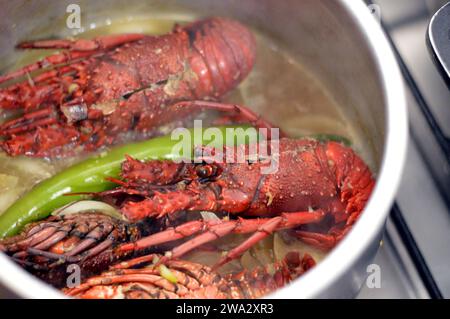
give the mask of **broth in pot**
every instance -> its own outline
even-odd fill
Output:
[[[357,128],[352,126],[333,97],[308,68],[295,58],[293,54],[269,35],[257,29],[253,29],[257,44],[255,65],[248,77],[236,88],[223,97],[224,102],[240,104],[248,107],[284,130],[290,138],[301,138],[322,135],[338,137],[351,144],[352,149],[373,169],[375,160],[365,145]],[[85,153],[59,159],[46,158],[10,157],[4,153],[0,153],[0,212],[4,211],[37,183],[52,176],[92,155]],[[326,255],[327,251],[293,238],[288,230],[281,230],[259,242],[238,258],[218,269],[219,274],[223,276],[245,270],[257,269],[282,260],[291,252],[299,252],[310,255],[316,262],[320,262]],[[124,20],[114,20],[108,19],[91,24],[88,30],[84,30],[75,36],[82,38],[92,38],[100,35],[130,33],[140,33],[159,35],[170,32],[175,24],[185,25],[191,18],[186,17],[176,20],[152,17],[148,18],[128,18]],[[212,268],[231,248],[244,242],[249,235],[231,234],[208,245],[201,246],[182,256],[184,260]],[[8,66],[8,70],[14,70],[44,56],[42,52],[30,50],[20,54],[13,65]],[[218,113],[205,111],[195,117],[213,124]],[[13,112],[1,111],[0,117],[4,122],[18,115]],[[131,134],[120,142],[125,144],[141,137]],[[172,269],[163,277],[169,281],[176,271]],[[169,133],[173,126],[160,128],[160,134]],[[176,122],[188,127],[192,126],[191,119],[182,123]],[[187,220],[195,219],[199,215],[192,215]],[[106,152],[106,148],[98,152]],[[45,51],[46,56],[51,51]],[[179,278],[171,281],[177,282]]]

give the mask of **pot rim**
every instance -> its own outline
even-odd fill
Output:
[[[391,47],[380,25],[371,14],[363,1],[342,0],[341,3],[365,38],[377,67],[385,96],[386,114],[386,131],[382,163],[373,192],[363,212],[353,228],[342,241],[330,252],[328,256],[313,269],[288,286],[269,295],[268,298],[313,298],[326,294],[326,289],[341,278],[348,269],[357,262],[358,257],[377,239],[384,226],[401,179],[403,167],[406,157],[408,133],[408,117],[406,103],[406,98],[402,75]]]
[[[401,178],[401,173],[406,156],[407,140],[407,115],[406,102],[403,81],[397,62],[390,46],[382,30],[365,5],[362,1],[346,0],[341,0],[342,5],[364,36],[371,50],[372,57],[375,61],[383,87],[387,108],[386,115],[387,131],[385,138],[384,155],[375,188],[363,213],[355,226],[336,248],[331,251],[329,255],[312,270],[291,284],[269,295],[268,298],[310,298],[318,296],[325,292],[327,288],[339,279],[357,260],[364,251],[377,237],[383,227],[388,214]],[[4,286],[19,296],[27,298],[45,298],[52,299],[65,297],[62,293],[33,276],[17,265],[5,255],[0,252],[0,262],[2,269],[0,276],[0,286]]]

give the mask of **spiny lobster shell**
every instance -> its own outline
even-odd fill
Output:
[[[103,214],[95,213],[84,213],[59,216],[52,216],[45,220],[30,224],[18,235],[0,241],[0,250],[9,255],[12,259],[43,280],[57,287],[65,286],[65,280],[68,275],[67,270],[69,265],[74,264],[79,265],[82,276],[90,276],[101,272],[113,263],[125,258],[128,254],[124,253],[114,252],[114,247],[119,244],[131,240],[137,240],[141,234],[141,230],[135,225],[129,224]]]
[[[194,210],[225,211],[235,215],[254,217],[273,217],[285,212],[308,211],[308,209],[319,209],[333,215],[338,222],[346,221],[353,214],[357,215],[361,212],[371,193],[374,183],[371,171],[359,156],[350,148],[335,142],[327,142],[323,143],[313,139],[295,139],[281,138],[277,157],[272,159],[277,166],[273,173],[263,174],[262,169],[270,164],[266,161],[262,162],[226,163],[197,164],[185,163],[178,164],[168,161],[148,161],[144,163],[128,158],[122,166],[122,176],[125,180],[122,184],[123,193],[143,194],[144,200],[125,203],[122,211],[129,220],[138,220],[150,216],[158,216],[162,210],[167,214],[182,210]],[[236,155],[241,147],[247,153],[250,146],[241,146],[233,150]],[[209,177],[201,176],[203,169],[211,172]],[[225,147],[224,154],[228,151]]]
[[[117,182],[122,186],[107,194],[133,195],[133,200],[122,201],[121,211],[130,220],[135,221],[150,217],[156,220],[183,211],[209,211],[230,214],[231,220],[220,220],[213,225],[200,222],[182,225],[176,229],[166,230],[140,241],[135,245],[126,245],[127,249],[139,249],[163,242],[169,242],[175,238],[186,237],[195,234],[199,236],[172,250],[178,257],[202,243],[230,233],[254,233],[253,244],[268,233],[283,229],[293,229],[298,238],[321,249],[328,250],[334,247],[352,227],[363,210],[375,184],[370,169],[352,149],[336,142],[321,142],[310,138],[296,140],[283,138],[278,141],[279,150],[272,149],[271,162],[276,163],[275,171],[264,175],[261,170],[269,165],[268,161],[248,159],[241,163],[228,163],[224,160],[208,161],[203,158],[197,163],[175,163],[168,161],[153,161],[141,162],[128,158],[122,168],[122,177],[126,180]],[[231,252],[233,259],[248,248],[249,242]],[[242,148],[248,155],[250,146],[243,145],[233,150],[236,155]],[[228,151],[226,147],[219,159]]]
[[[228,19],[215,17],[194,22],[182,27],[176,27],[172,33],[160,36],[128,35],[106,36],[91,40],[50,40],[19,44],[20,48],[70,48],[66,53],[48,57],[44,62],[38,62],[32,66],[37,69],[53,62],[57,67],[26,81],[0,89],[0,109],[24,109],[24,117],[9,121],[0,126],[0,135],[7,139],[0,145],[10,155],[25,155],[41,157],[67,156],[76,149],[91,150],[117,142],[120,134],[132,131],[142,136],[148,136],[158,133],[157,128],[163,125],[183,118],[199,108],[185,107],[172,107],[175,102],[190,100],[217,99],[237,86],[252,69],[255,58],[255,40],[250,31],[238,22]],[[0,83],[14,76],[0,76]],[[16,74],[29,74],[26,68]]]
[[[220,275],[207,266],[183,260],[168,260],[163,264],[176,280],[169,280],[161,274],[160,265],[152,264],[135,269],[129,269],[126,262],[112,267],[113,269],[102,274],[88,279],[78,287],[63,289],[64,293],[73,297],[89,299],[93,298],[100,299],[123,298],[128,299],[150,299],[199,298],[218,299],[259,298],[285,285],[315,265],[314,259],[306,254],[301,258],[299,254],[292,252],[287,255],[283,261],[274,264],[271,272],[267,268],[257,268],[253,270],[244,270],[239,273],[224,275]],[[162,256],[152,255],[148,257],[159,258]]]

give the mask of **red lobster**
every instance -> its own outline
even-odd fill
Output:
[[[121,168],[124,181],[116,181],[122,187],[99,195],[104,196],[122,194],[132,195],[134,199],[123,202],[121,212],[131,221],[141,220],[148,217],[159,218],[181,211],[198,211],[227,212],[231,218],[206,221],[202,220],[194,220],[118,247],[119,251],[134,251],[192,236],[193,237],[167,253],[166,257],[178,258],[190,250],[231,233],[246,233],[253,234],[244,242],[230,251],[216,266],[217,267],[239,256],[257,242],[275,231],[283,229],[294,229],[293,233],[300,239],[323,249],[331,249],[350,229],[362,211],[375,184],[368,166],[349,148],[337,142],[320,142],[310,138],[297,140],[283,138],[279,140],[279,151],[270,155],[275,158],[279,166],[274,174],[262,174],[260,170],[268,164],[264,159],[249,159],[243,163],[226,164],[225,161],[212,162],[206,157],[202,163],[176,163],[168,161],[155,161],[141,162],[128,157]],[[241,146],[248,157],[250,146]],[[208,154],[213,154],[215,150],[208,149]],[[140,195],[142,199],[136,201],[136,195]],[[225,147],[222,157],[228,151]]]
[[[183,27],[176,26],[172,33],[161,36],[148,36],[140,34],[110,35],[88,40],[48,40],[20,43],[18,49],[64,49],[62,53],[55,54],[12,73],[0,77],[0,83],[26,75],[29,79],[0,89],[0,109],[21,109],[25,114],[17,119],[10,120],[0,126],[0,136],[6,139],[0,145],[11,156],[22,154],[39,157],[51,157],[67,155],[76,150],[93,150],[104,145],[109,145],[120,141],[121,133],[133,131],[145,136],[154,134],[157,128],[174,120],[179,119],[197,109],[215,109],[241,113],[237,114],[252,121],[257,120],[256,114],[233,105],[222,105],[215,103],[198,103],[185,101],[217,99],[238,85],[252,69],[255,58],[255,39],[248,29],[236,21],[217,17],[194,22]],[[43,73],[30,77],[30,72],[45,69]]]
[[[249,287],[243,292],[230,277],[225,277],[224,285],[231,289],[227,292],[214,291],[209,294],[205,288],[212,286],[211,281],[205,281],[199,289],[184,285],[183,273],[191,279],[199,280],[195,274],[179,268],[176,260],[188,251],[231,233],[248,233],[252,235],[242,243],[227,253],[208,273],[215,276],[214,269],[239,256],[257,242],[277,230],[288,229],[301,240],[324,249],[331,249],[353,226],[370,196],[374,183],[370,170],[350,148],[335,142],[322,142],[312,139],[293,140],[284,138],[279,141],[279,152],[272,149],[269,156],[275,158],[278,164],[278,170],[272,174],[261,174],[261,168],[267,166],[267,158],[255,158],[250,151],[251,146],[240,146],[246,156],[246,162],[233,164],[213,161],[205,153],[217,155],[218,150],[203,148],[199,163],[177,163],[169,161],[153,161],[143,162],[127,158],[122,167],[122,180],[117,180],[119,188],[98,194],[105,198],[119,200],[123,214],[132,222],[143,221],[148,217],[153,218],[145,225],[152,225],[157,228],[144,231],[136,224],[119,221],[103,215],[89,213],[53,217],[29,226],[19,236],[0,241],[0,249],[47,281],[59,287],[65,283],[61,276],[68,263],[78,263],[83,269],[83,275],[88,277],[99,273],[115,262],[125,260],[136,254],[144,255],[117,265],[128,270],[115,270],[87,280],[79,290],[70,290],[69,294],[81,297],[98,296],[114,296],[120,292],[127,297],[173,297],[171,289],[185,289],[184,297],[204,296],[223,297],[235,296],[231,291],[237,291],[237,296],[258,296],[281,286],[276,283],[264,286],[248,280],[253,277],[247,271],[239,280]],[[160,285],[167,284],[154,268],[130,269],[154,259],[153,255],[144,254],[151,248],[161,250],[161,245],[174,242],[176,246],[157,261],[155,267],[162,265],[181,272],[176,275],[183,287]],[[167,216],[178,219],[175,214],[184,210],[188,214],[203,210],[227,213],[231,216],[209,220],[194,220],[182,223],[177,226],[157,225]],[[304,271],[313,265],[313,261],[305,255],[302,261]],[[190,239],[177,246],[177,240]],[[219,157],[224,156],[229,149],[225,148]],[[263,273],[256,271],[257,279]]]
[[[154,223],[132,224],[98,213],[81,213],[75,214],[51,216],[45,220],[28,225],[19,235],[0,241],[0,250],[31,272],[48,283],[60,288],[67,287],[68,266],[75,264],[79,266],[82,283],[79,287],[62,289],[68,295],[81,298],[242,298],[258,298],[279,288],[296,278],[315,265],[315,260],[306,253],[301,257],[298,253],[290,253],[281,261],[266,269],[245,270],[238,273],[220,275],[207,266],[181,260],[169,260],[162,266],[155,262],[162,256],[147,255],[132,259],[132,252],[115,248],[121,243],[135,241],[145,233],[152,232],[163,225],[156,226]],[[168,270],[173,279],[169,280],[162,275]]]
[[[62,287],[66,285],[67,269],[68,265],[76,263],[80,267],[82,278],[98,274],[106,269],[115,262],[132,257],[124,251],[115,253],[114,249],[118,244],[136,240],[146,234],[153,233],[155,229],[147,230],[140,225],[127,223],[100,213],[81,213],[77,214],[52,216],[44,220],[28,225],[19,235],[1,240],[0,245],[0,252],[4,252],[16,262],[46,282],[57,287]]]
[[[253,270],[247,270],[234,274],[221,275],[204,265],[181,260],[169,260],[163,265],[164,269],[156,262],[161,256],[151,255],[128,262],[124,262],[114,266],[108,271],[98,276],[90,278],[77,287],[62,290],[69,296],[88,299],[167,299],[184,298],[219,299],[258,298],[284,286],[314,266],[316,262],[306,253],[301,259],[299,253],[291,252],[281,262],[275,263],[273,271],[269,273],[267,269],[257,268]],[[138,262],[141,266],[137,269],[131,268]],[[151,263],[143,268],[143,263]]]

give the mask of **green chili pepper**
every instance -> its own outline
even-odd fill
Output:
[[[11,206],[0,216],[0,238],[16,234],[28,223],[45,218],[57,208],[72,202],[87,197],[82,195],[75,195],[65,196],[65,194],[87,192],[101,192],[112,188],[116,185],[107,181],[105,177],[119,177],[120,167],[126,154],[141,160],[158,159],[174,159],[180,157],[179,153],[174,155],[174,146],[181,141],[165,136],[145,141],[122,146],[81,162],[40,183]],[[190,133],[191,156],[194,145],[209,145],[218,148],[224,144],[220,138],[203,136],[205,131],[200,129],[185,130]],[[227,126],[217,128],[225,139],[225,144],[236,143],[248,143],[248,136],[243,142],[241,135],[248,126]],[[242,128],[243,130],[236,132],[236,136],[227,137],[226,128]]]
[[[331,134],[316,134],[311,136],[309,136],[320,141],[324,142],[328,141],[332,141],[336,142],[341,143],[346,146],[348,146],[348,147],[352,145],[352,142],[347,138],[339,135]]]

